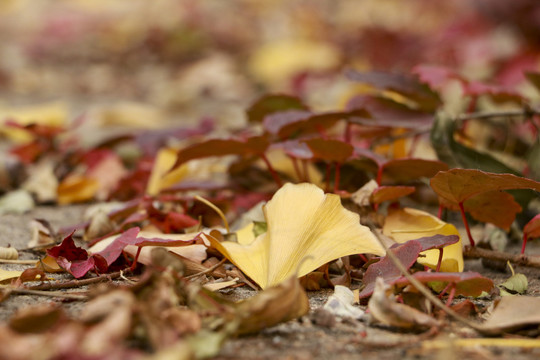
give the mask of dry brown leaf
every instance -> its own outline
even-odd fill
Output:
[[[423,329],[433,327],[437,327],[441,324],[432,317],[409,306],[402,304],[396,302],[393,295],[387,296],[387,290],[389,287],[385,284],[383,279],[379,277],[376,281],[374,292],[368,303],[368,308],[374,319],[386,325],[407,329]]]
[[[507,296],[502,297],[492,314],[483,324],[484,329],[492,331],[512,331],[531,325],[536,325],[540,324],[540,298],[528,296]]]

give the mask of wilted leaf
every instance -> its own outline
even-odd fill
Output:
[[[485,172],[473,169],[452,169],[448,171],[441,171],[431,179],[430,185],[436,193],[447,200],[459,204],[476,195],[490,191],[516,189],[530,189],[540,191],[540,182],[510,174],[501,174]]]
[[[390,326],[407,329],[424,329],[427,327],[437,327],[441,325],[436,319],[407,305],[396,302],[394,296],[386,294],[388,287],[382,278],[378,277],[375,283],[375,289],[368,303],[368,308],[373,318],[385,325]]]
[[[506,296],[501,298],[501,299],[490,317],[484,322],[482,327],[487,330],[496,331],[512,331],[529,326],[540,324],[540,298],[527,296]]]
[[[501,296],[519,294],[524,294],[527,290],[528,286],[528,282],[527,277],[523,274],[519,273],[513,275],[507,280],[499,285],[500,290],[501,290]]]
[[[12,191],[6,194],[0,198],[0,214],[22,214],[29,211],[35,207],[35,204],[33,199],[29,192],[21,189]]]
[[[364,316],[364,312],[362,309],[353,306],[355,299],[354,293],[347,287],[339,285],[336,285],[334,289],[334,294],[331,295],[323,306],[324,309],[335,315],[343,317],[348,317],[356,319],[360,319]]]
[[[14,260],[18,259],[18,250],[12,247],[0,247],[0,259],[9,260]]]
[[[236,330],[237,334],[244,334],[253,333],[289,320],[295,319],[304,315],[309,311],[309,300],[297,277],[293,275],[279,284],[266,289],[255,296],[241,303],[236,306],[237,315],[239,318],[239,324]]]
[[[459,232],[453,225],[442,221],[429,213],[414,209],[408,208],[396,210],[390,210],[383,227],[383,233],[399,243],[414,239],[436,235],[454,235],[459,236]],[[457,243],[444,247],[441,267],[440,271],[450,272],[463,271],[463,263],[462,244],[460,239]],[[437,266],[440,252],[434,249],[421,253],[426,256],[419,258],[417,262],[435,269]]]
[[[0,268],[0,283],[4,283],[8,282],[13,279],[17,279],[22,273],[22,271],[11,270],[7,270]]]
[[[267,232],[259,236],[252,244],[245,246],[232,242],[220,242],[210,237],[211,244],[253,280],[263,288],[277,284],[294,274],[302,276],[330,261],[340,257],[357,253],[372,253],[381,255],[385,252],[374,236],[367,227],[360,225],[358,215],[343,208],[337,195],[329,194],[324,195],[322,190],[311,184],[285,184],[263,208],[268,228]]]

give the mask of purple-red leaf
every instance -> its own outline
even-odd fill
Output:
[[[313,154],[314,158],[323,160],[328,161],[332,161],[340,163],[344,162],[352,156],[354,150],[353,146],[345,142],[337,140],[326,139],[318,138],[314,138],[316,139],[304,140],[304,141],[310,149]]]
[[[249,122],[261,123],[265,117],[273,113],[291,110],[308,110],[307,106],[303,104],[299,98],[292,96],[280,94],[269,94],[271,95],[266,95],[260,98],[254,103],[250,107],[247,111],[247,114]]]

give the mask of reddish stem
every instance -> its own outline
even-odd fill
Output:
[[[279,176],[273,167],[268,159],[265,154],[261,154],[260,156],[265,163],[268,169],[272,176],[278,187],[282,187],[282,182]]]
[[[378,186],[381,186],[383,171],[383,166],[381,166],[378,168],[376,180]]]
[[[523,235],[523,242],[521,251],[521,255],[524,255],[525,249],[527,242],[528,238],[525,232]]]
[[[463,222],[471,245],[473,247],[475,247],[475,242],[471,234],[468,222],[466,218],[463,202],[460,202],[459,205],[460,210],[462,217]]]
[[[440,272],[440,268],[442,263],[443,253],[444,249],[442,248],[440,248],[439,251],[439,256],[436,269],[436,272]]]
[[[440,220],[442,218],[442,214],[444,209],[444,206],[441,204],[439,204],[439,207],[437,216]]]
[[[453,287],[452,285],[446,304],[447,308],[448,307],[450,306],[454,298],[456,290],[456,284],[454,283],[452,283]]]
[[[325,172],[326,185],[325,192],[329,192],[330,190],[330,179],[331,165],[329,162],[326,166],[326,174]]]
[[[358,254],[358,256],[365,262],[363,263],[367,263],[368,261],[367,257],[363,254]]]
[[[136,269],[138,259],[141,251],[142,250],[142,246],[138,246],[137,251],[132,264],[130,268],[129,269],[130,271],[134,271],[135,267]]]
[[[453,284],[454,283],[449,282],[441,292],[439,293],[438,298],[441,299],[442,299],[443,296],[447,293],[451,286],[452,288]]]
[[[338,193],[339,189],[340,179],[340,170],[341,164],[338,162],[336,162],[335,165],[335,169],[334,188],[334,193]]]

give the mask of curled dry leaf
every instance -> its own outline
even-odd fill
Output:
[[[540,298],[528,296],[504,296],[500,301],[490,317],[484,322],[482,327],[487,330],[494,331],[513,331],[527,326],[540,324]]]
[[[358,253],[384,254],[384,250],[375,237],[367,227],[360,225],[358,215],[347,210],[341,204],[339,196],[331,194],[326,194],[315,185],[305,183],[295,185],[286,183],[263,208],[268,227],[267,232],[258,236],[254,242],[247,246],[228,241],[220,242],[211,236],[207,236],[213,246],[237,266],[263,289],[279,283],[294,274],[300,277],[305,275],[326,263],[340,257]]]
[[[257,332],[265,328],[270,327],[289,320],[295,319],[304,315],[309,311],[309,300],[297,277],[291,275],[287,280],[283,281],[279,285],[271,287],[261,292],[255,296],[241,303],[236,306],[237,315],[239,319],[239,323],[236,334],[245,334]]]
[[[16,249],[12,247],[0,247],[0,259],[7,260],[14,260],[18,259],[18,253]]]
[[[396,302],[393,295],[387,295],[388,286],[384,282],[383,278],[377,278],[374,292],[368,303],[368,308],[374,319],[386,325],[407,329],[422,329],[441,326],[437,320],[426,314],[407,305]]]
[[[358,319],[362,318],[364,315],[364,311],[357,307],[354,307],[353,305],[355,301],[355,294],[347,287],[339,285],[336,285],[334,289],[334,294],[330,296],[326,302],[323,306],[324,309],[335,315],[343,317],[348,317]]]
[[[455,235],[460,236],[458,230],[451,224],[444,222],[432,215],[426,212],[410,208],[395,210],[390,210],[383,227],[383,233],[400,243],[410,240],[437,235]],[[440,271],[451,272],[463,271],[464,266],[463,259],[461,238],[457,243],[444,247],[442,262]],[[433,249],[422,253],[426,257],[419,258],[417,262],[435,269],[437,265],[439,257],[439,250]]]

